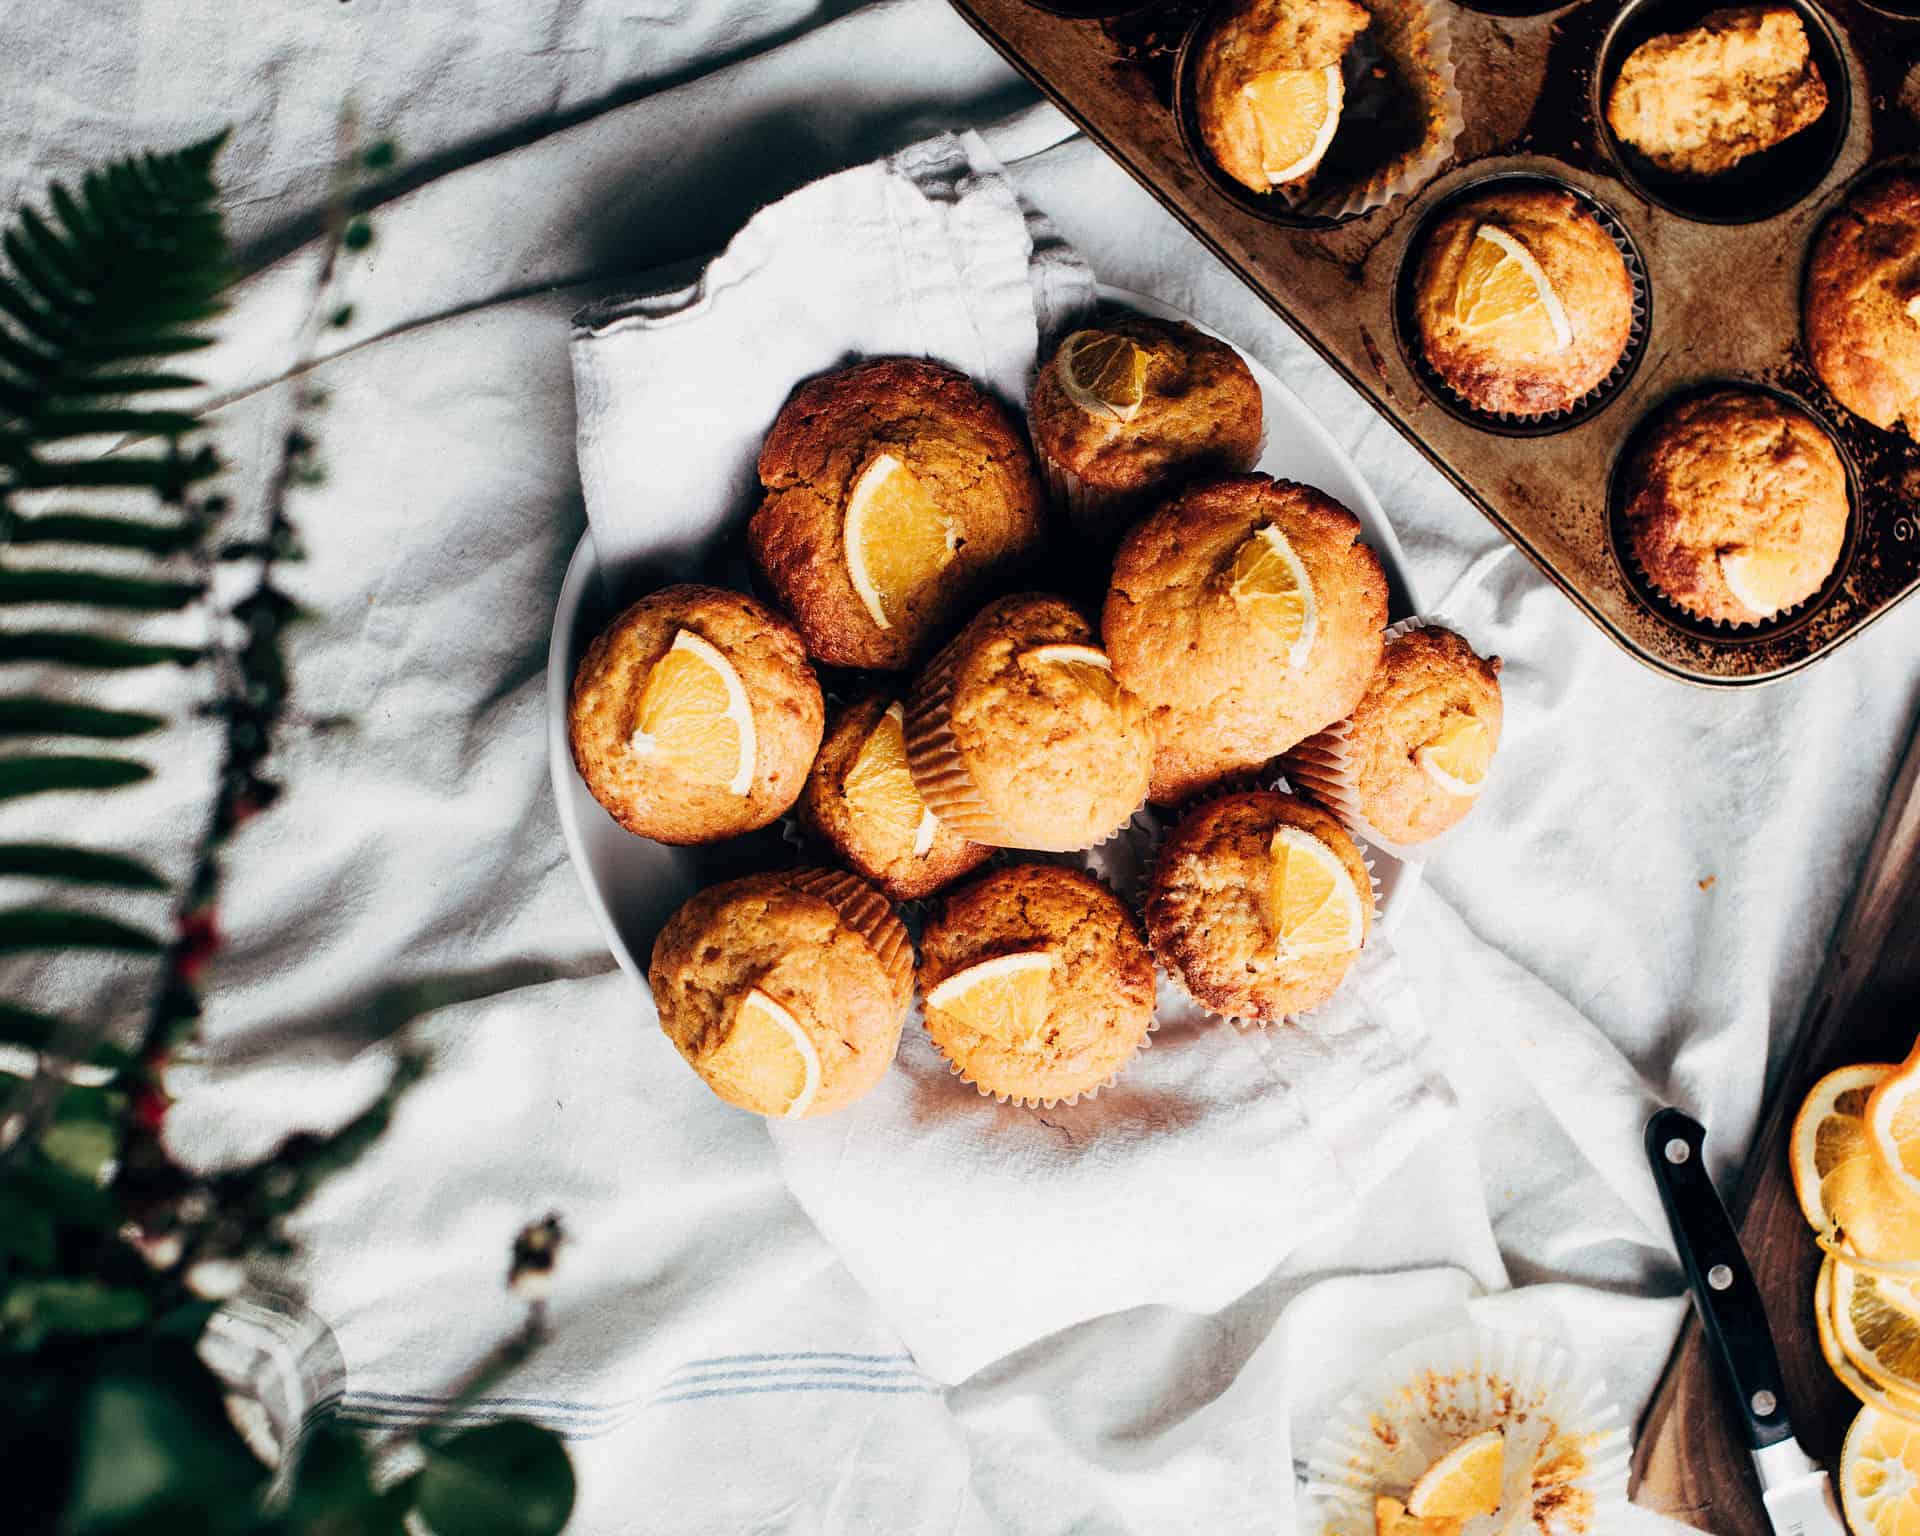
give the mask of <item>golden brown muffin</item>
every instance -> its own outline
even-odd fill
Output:
[[[1415,316],[1423,354],[1452,390],[1475,408],[1488,412],[1532,416],[1569,408],[1604,381],[1626,352],[1633,326],[1633,286],[1621,250],[1589,210],[1568,191],[1547,186],[1525,185],[1493,189],[1466,199],[1433,224],[1415,275]],[[1472,284],[1463,287],[1476,237],[1483,226],[1502,232],[1529,254],[1546,277],[1571,333],[1566,338],[1509,322],[1487,321],[1472,302]]]
[[[1703,618],[1736,624],[1757,622],[1802,603],[1817,592],[1837,562],[1843,547],[1849,508],[1845,469],[1825,429],[1805,414],[1762,392],[1731,388],[1692,398],[1670,412],[1649,435],[1629,469],[1625,518],[1634,556],[1653,585],[1680,607]]]
[[[627,607],[590,646],[577,668],[569,705],[569,738],[575,767],[599,803],[629,831],[667,843],[690,844],[720,840],[765,826],[781,815],[798,797],[820,742],[824,716],[822,696],[798,635],[784,619],[753,598],[725,589],[689,584],[664,588]],[[676,647],[716,651],[743,691],[751,715],[750,774],[692,773],[658,750],[639,726],[654,669]]]
[[[1804,305],[1808,349],[1816,371],[1843,406],[1886,430],[1902,426],[1910,436],[1920,437],[1920,178],[1895,173],[1860,187],[1821,227],[1807,272]]]
[[[673,915],[654,944],[649,975],[662,1029],[702,1079],[723,1101],[768,1117],[805,1118],[842,1109],[873,1089],[893,1059],[912,995],[913,956],[906,932],[882,896],[858,877],[839,871],[804,869],[747,876],[700,891]]]
[[[841,859],[897,901],[922,899],[976,868],[993,853],[989,846],[973,843],[938,822],[915,790],[905,759],[903,705],[882,693],[844,707],[830,718],[826,736],[799,803],[800,819],[811,833],[828,844]]]
[[[1154,953],[1198,1004],[1225,1017],[1270,1024],[1316,1007],[1333,997],[1370,931],[1373,904],[1370,877],[1354,841],[1332,815],[1293,796],[1268,791],[1229,795],[1200,806],[1176,823],[1152,868],[1146,905],[1146,924]],[[1273,909],[1277,841],[1290,836],[1289,828],[1332,856],[1327,862],[1341,884],[1333,894],[1356,917],[1357,935],[1313,952],[1295,952],[1276,930]]]
[[[1371,683],[1349,719],[1302,743],[1285,759],[1285,770],[1295,786],[1389,842],[1409,845],[1433,838],[1462,819],[1472,807],[1499,741],[1503,719],[1499,658],[1481,659],[1461,635],[1430,624],[1390,639]]]
[[[1054,865],[1026,865],[993,871],[947,894],[923,935],[926,1027],[933,1042],[966,1079],[985,1092],[1029,1103],[1051,1103],[1105,1086],[1129,1062],[1148,1034],[1155,1003],[1153,963],[1135,918],[1109,890],[1081,871]],[[998,973],[1023,972],[1024,981]]]
[[[1379,664],[1387,606],[1387,585],[1379,559],[1360,539],[1359,519],[1319,490],[1260,474],[1224,478],[1190,487],[1133,528],[1121,544],[1103,614],[1103,634],[1118,679],[1148,704],[1155,742],[1151,799],[1172,805],[1236,775],[1259,768],[1304,738],[1350,713]],[[1273,536],[1278,534],[1303,569],[1314,601],[1310,635],[1294,636],[1284,605],[1242,580],[1250,561]]]
[[[1023,436],[1005,410],[957,370],[919,359],[888,358],[861,363],[802,384],[782,408],[760,452],[758,470],[767,494],[748,525],[750,554],[761,577],[796,623],[812,656],[835,665],[901,670],[925,650],[941,628],[1034,556],[1043,538],[1044,495]],[[945,564],[909,591],[882,594],[884,627],[875,619],[850,572],[845,539],[848,508],[865,474],[889,458],[903,466],[946,524]]]
[[[1256,192],[1271,192],[1259,124],[1243,92],[1249,83],[1274,71],[1299,71],[1339,65],[1351,44],[1371,23],[1368,11],[1351,0],[1240,0],[1211,28],[1203,43],[1196,75],[1196,116],[1203,142],[1223,172]],[[1311,178],[1311,170],[1292,184],[1303,185]]]
[[[1607,117],[1614,134],[1666,172],[1702,177],[1718,175],[1812,125],[1825,111],[1829,97],[1800,16],[1788,6],[1749,6],[1711,12],[1693,29],[1651,37],[1634,49],[1623,64],[1608,97]]]
[[[1064,852],[1093,846],[1121,828],[1145,800],[1154,750],[1143,704],[1116,680],[1090,626],[1068,602],[1046,594],[1021,594],[991,603],[936,657],[913,689],[906,709],[906,749],[913,780],[938,820],[977,843]]]
[[[1035,449],[1056,497],[1087,527],[1116,535],[1129,516],[1180,481],[1199,474],[1251,470],[1264,442],[1262,392],[1236,349],[1184,323],[1131,315],[1110,317],[1066,337],[1039,372],[1028,408]],[[1107,359],[1104,373],[1088,359]]]

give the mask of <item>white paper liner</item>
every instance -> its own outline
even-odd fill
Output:
[[[1584,1464],[1567,1480],[1568,1496],[1536,1502],[1537,1526],[1522,1524],[1515,1529],[1552,1536],[1606,1536],[1626,1526],[1629,1444],[1625,1426],[1603,1383],[1580,1379],[1571,1354],[1547,1340],[1467,1326],[1402,1348],[1366,1374],[1333,1414],[1306,1460],[1303,1536],[1375,1536],[1374,1497],[1384,1494],[1403,1500],[1421,1474],[1462,1440],[1498,1427],[1517,1438],[1550,1429],[1546,1456],[1566,1447]],[[1496,1536],[1505,1523],[1491,1518],[1466,1522],[1461,1536]]]
[[[921,1026],[928,1042],[946,1064],[950,1074],[975,1089],[977,1095],[1003,1105],[1011,1104],[1030,1109],[1051,1109],[1060,1105],[1072,1106],[1094,1100],[1102,1090],[1111,1086],[1139,1054],[1151,1048],[1153,1034],[1159,1030],[1158,994],[1159,968],[1155,965],[1156,996],[1155,1005],[1141,1038],[1135,1047],[1107,1077],[1093,1086],[1070,1095],[1038,1098],[993,1091],[973,1081],[925,1026],[925,997],[917,985],[909,1012],[907,1027]],[[1132,906],[1100,871],[1089,867],[1076,856],[1065,855],[1050,858],[1024,859],[1018,862],[1050,862],[1076,869],[1091,876],[1131,913]],[[1140,924],[1142,942],[1146,943],[1144,926]]]
[[[1256,792],[1273,792],[1299,799],[1284,772],[1275,772],[1218,786],[1184,805],[1178,817],[1168,817],[1149,807],[1136,814],[1133,824],[1140,864],[1137,893],[1132,907],[1151,945],[1151,934],[1146,921],[1146,903],[1154,871],[1174,824],[1200,809],[1228,796]],[[1309,1027],[1318,1010],[1334,1000],[1268,1020],[1224,1014],[1193,994],[1178,971],[1165,964],[1155,952],[1156,974],[1175,994],[1205,1015],[1208,1022],[1230,1025],[1240,1030],[1262,1030],[1273,1027],[1294,1026]],[[1382,886],[1369,844],[1356,835],[1354,840],[1369,879],[1367,936],[1371,937],[1382,916]],[[1356,963],[1366,944],[1365,940],[1350,964]]]

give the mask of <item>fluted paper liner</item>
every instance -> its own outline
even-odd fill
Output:
[[[958,668],[957,642],[951,642],[937,655],[912,689],[906,712],[905,748],[910,772],[924,803],[940,822],[972,841],[994,847],[1058,853],[1084,852],[1103,845],[1127,829],[1138,806],[1130,807],[1113,828],[1085,844],[1041,846],[1011,833],[988,807],[972,779],[951,724],[951,706]]]
[[[1327,1536],[1374,1536],[1374,1499],[1384,1494],[1403,1501],[1414,1482],[1436,1461],[1469,1437],[1497,1427],[1522,1445],[1539,1442],[1543,1451],[1533,1473],[1533,1526],[1547,1536],[1606,1536],[1625,1527],[1629,1447],[1626,1428],[1603,1382],[1581,1379],[1571,1354],[1549,1340],[1469,1326],[1407,1346],[1368,1372],[1335,1411],[1305,1462],[1306,1532]],[[1468,1522],[1462,1536],[1471,1536],[1479,1522]]]
[[[849,872],[819,868],[800,869],[788,877],[794,888],[823,899],[868,942],[885,973],[905,1002],[911,998],[914,978],[914,953],[909,935],[886,897],[867,881]]]

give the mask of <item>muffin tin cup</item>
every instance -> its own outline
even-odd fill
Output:
[[[1253,792],[1281,793],[1303,799],[1283,770],[1236,777],[1185,803],[1176,814],[1148,807],[1136,817],[1136,831],[1147,840],[1140,854],[1141,872],[1134,910],[1151,947],[1146,910],[1154,872],[1168,837],[1177,823],[1204,807],[1229,796]],[[1156,969],[1173,991],[1213,1023],[1226,1024],[1245,1031],[1287,1026],[1310,1027],[1316,1015],[1333,1000],[1271,1019],[1250,1018],[1223,1013],[1192,993],[1179,973],[1155,954]],[[1366,947],[1382,918],[1382,888],[1369,843],[1356,835],[1355,842],[1369,879],[1369,905]]]
[[[1207,146],[1198,118],[1197,72],[1206,36],[1228,8],[1216,5],[1198,17],[1181,42],[1174,64],[1173,107],[1179,135],[1192,163],[1222,195],[1261,219],[1293,227],[1324,228],[1358,217],[1423,187],[1450,159],[1465,122],[1446,11],[1438,0],[1363,0],[1374,20],[1342,62],[1347,104],[1326,159],[1299,193],[1283,187],[1259,193],[1224,173]],[[1374,138],[1385,124],[1416,120],[1420,136],[1381,164],[1356,167],[1362,174],[1339,180],[1342,134],[1351,122],[1360,122]],[[1376,88],[1374,75],[1388,71],[1396,78]],[[1419,108],[1415,115],[1406,113],[1409,94]]]
[[[978,1083],[947,1052],[926,1028],[924,994],[916,989],[907,1024],[908,1029],[918,1025],[935,1051],[946,1064],[950,1074],[974,1089],[978,1096],[1025,1109],[1050,1109],[1094,1101],[1102,1091],[1112,1087],[1139,1055],[1152,1047],[1154,1034],[1160,1029],[1157,982],[1161,972],[1156,964],[1156,1003],[1140,1040],[1130,1054],[1105,1078],[1093,1086],[1068,1095],[1035,1097],[996,1092]],[[1059,860],[1093,878],[1131,913],[1133,907],[1106,876],[1077,862]],[[1050,858],[1013,862],[1057,862]],[[1145,942],[1144,924],[1141,924],[1141,939]]]
[[[1635,374],[1644,353],[1652,319],[1652,288],[1644,261],[1629,231],[1613,211],[1587,190],[1550,175],[1530,170],[1497,172],[1459,185],[1435,203],[1421,218],[1403,249],[1394,279],[1394,330],[1405,362],[1425,392],[1448,413],[1485,431],[1512,437],[1542,436],[1563,431],[1595,416],[1616,398]],[[1532,415],[1482,410],[1463,397],[1426,358],[1418,326],[1416,284],[1418,266],[1433,226],[1463,203],[1487,191],[1519,183],[1569,192],[1596,220],[1622,254],[1632,290],[1632,313],[1627,343],[1611,372],[1597,385],[1566,408]]]
[[[903,998],[910,1002],[914,988],[915,962],[912,943],[891,902],[866,880],[849,872],[817,867],[794,870],[788,877],[794,888],[818,897],[830,904],[847,924],[863,936],[891,981],[901,990]]]
[[[1715,378],[1690,384],[1658,401],[1628,435],[1616,454],[1608,482],[1608,529],[1613,552],[1626,583],[1640,601],[1671,624],[1702,640],[1732,644],[1790,632],[1813,619],[1846,581],[1858,551],[1863,503],[1855,460],[1827,417],[1799,396],[1775,386],[1748,379]],[[1825,433],[1841,462],[1846,479],[1848,510],[1842,547],[1832,569],[1814,595],[1762,619],[1735,621],[1704,617],[1667,596],[1647,572],[1638,555],[1625,515],[1632,467],[1648,437],[1673,409],[1690,399],[1729,388],[1767,395],[1804,415]]]
[[[1827,105],[1819,117],[1800,132],[1714,176],[1691,175],[1662,169],[1614,133],[1606,106],[1623,65],[1635,49],[1653,37],[1691,30],[1709,13],[1729,8],[1729,0],[1627,0],[1602,37],[1592,72],[1592,115],[1598,140],[1626,183],[1637,195],[1683,218],[1704,223],[1738,225],[1769,219],[1796,205],[1822,184],[1845,148],[1852,117],[1852,86],[1845,52],[1829,20],[1811,0],[1772,0],[1795,11],[1806,31],[1811,58],[1827,89]]]
[[[1577,1528],[1595,1533],[1626,1529],[1629,1439],[1622,1416],[1603,1382],[1584,1376],[1571,1353],[1547,1339],[1468,1326],[1412,1343],[1371,1367],[1334,1410],[1304,1462],[1311,1528],[1336,1536],[1372,1536],[1375,1496],[1403,1497],[1425,1470],[1463,1440],[1492,1428],[1544,1440],[1550,1428],[1555,1446],[1569,1447],[1583,1460],[1578,1474],[1568,1477],[1584,1512]]]
[[[1035,847],[1007,830],[984,801],[967,768],[951,723],[951,703],[957,675],[957,660],[950,647],[939,654],[913,688],[907,710],[906,752],[910,771],[922,799],[938,820],[970,841],[989,846],[1044,853],[1082,853],[1101,847],[1126,830],[1139,806],[1130,808],[1112,829],[1087,842],[1070,846]]]

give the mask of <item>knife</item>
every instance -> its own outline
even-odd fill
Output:
[[[1761,1488],[1764,1506],[1776,1536],[1847,1536],[1827,1471],[1806,1454],[1795,1437],[1788,1412],[1778,1358],[1760,1293],[1731,1221],[1703,1162],[1704,1126],[1678,1110],[1667,1107],[1650,1118],[1645,1133],[1647,1153],[1709,1347],[1731,1391]]]

